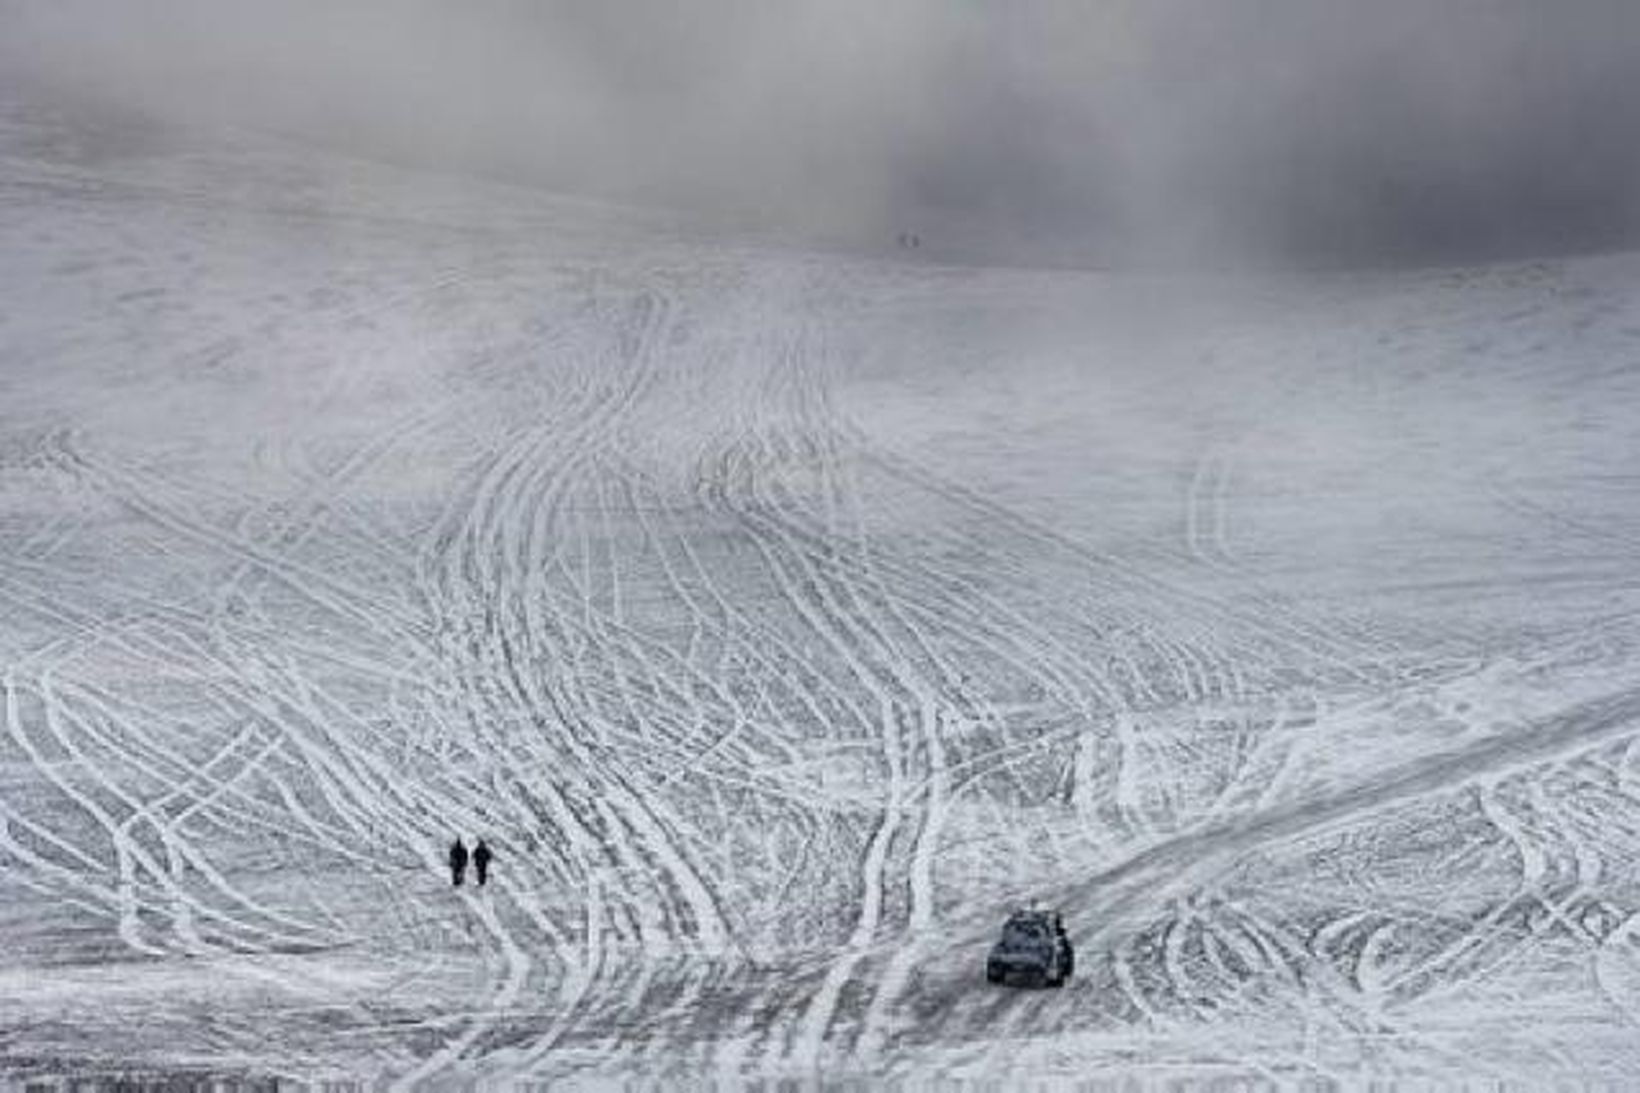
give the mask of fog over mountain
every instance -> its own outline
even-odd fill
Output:
[[[2,4],[4,63],[124,104],[319,135],[366,153],[519,178],[572,192],[709,212],[718,220],[871,240],[908,227],[947,247],[1080,262],[1421,261],[1612,248],[1634,238],[1640,218],[1640,7],[1626,0],[1385,0],[1369,4],[1322,0],[1104,0],[1098,3],[825,0],[590,3],[452,0],[159,0],[141,5],[95,0]]]
[[[1640,132],[1640,0],[672,0],[0,0],[0,1089],[1124,1088],[1633,1088],[1640,1069]]]

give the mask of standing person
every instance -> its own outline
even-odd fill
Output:
[[[480,839],[475,848],[472,856],[476,871],[477,884],[482,887],[486,884],[489,864],[492,858],[492,854],[484,840]]]
[[[458,887],[462,885],[466,866],[468,861],[468,853],[459,836],[458,836],[450,847],[448,857],[452,880],[452,885]]]

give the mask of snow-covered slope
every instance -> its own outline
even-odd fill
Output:
[[[122,1071],[448,1081],[761,1078],[1079,1080],[1452,1078],[1621,1081],[1640,1068],[1640,881],[1640,658],[1640,260],[1630,256],[1418,273],[1229,279],[941,268],[703,241],[639,213],[379,168],[250,138],[214,142],[96,126],[7,99],[0,131],[0,1069],[16,1075]],[[1008,992],[983,983],[982,955],[1003,913],[1030,898],[1062,906],[1080,950],[1078,975],[1063,992]],[[496,848],[492,885],[451,889],[442,858],[457,833]]]

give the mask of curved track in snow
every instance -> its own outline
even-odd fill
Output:
[[[1633,353],[1632,266],[1288,287],[1277,319],[1255,297],[1203,318],[1172,288],[1197,332],[1120,331],[1133,289],[1105,278],[912,269],[770,251],[734,251],[637,232],[589,241],[551,205],[504,222],[221,199],[164,179],[16,159],[0,192],[0,232],[32,321],[3,332],[5,361],[36,361],[0,417],[0,600],[10,620],[0,652],[0,851],[13,975],[35,985],[0,1003],[0,1064],[31,1072],[220,1057],[299,1078],[352,1073],[395,1083],[744,1077],[1074,1078],[1094,1069],[1275,1078],[1611,1075],[1634,1063],[1640,704],[1631,684],[1638,620],[1621,444],[1599,409],[1625,392],[1623,372],[1520,361],[1491,373],[1442,356],[1479,326],[1550,339],[1579,307],[1591,355]],[[996,991],[977,975],[990,932],[1010,905],[1035,898],[1067,910],[1083,970],[1059,993]],[[1442,423],[1431,402],[1503,413],[1519,393],[1567,392],[1562,433],[1543,422],[1541,478],[1514,474],[1485,421]],[[451,889],[442,856],[456,833],[496,848],[494,883]],[[1357,357],[1410,329],[1424,316],[1426,342],[1396,343],[1365,376]],[[1527,1029],[1509,1011],[1527,996],[1551,1011]],[[1175,371],[1211,342],[1213,371]]]

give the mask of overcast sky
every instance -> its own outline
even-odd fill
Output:
[[[918,229],[931,244],[983,241],[1000,254],[1042,253],[1099,263],[1266,260],[1335,263],[1546,253],[1633,245],[1640,236],[1640,0],[460,0],[0,0],[0,63],[161,112],[187,112],[321,136],[367,153],[533,179],[560,188],[862,238]]]

